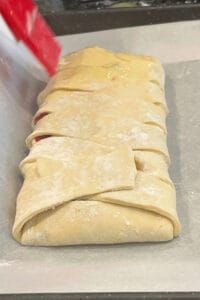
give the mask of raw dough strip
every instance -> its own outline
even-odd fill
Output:
[[[29,154],[20,164],[21,170],[23,170],[23,166],[27,163],[33,162],[33,160],[41,158],[59,160],[68,164],[75,160],[76,160],[77,155],[84,154],[83,152],[89,153],[89,151],[85,149],[86,145],[91,148],[97,148],[100,153],[101,149],[106,149],[106,151],[114,151],[115,147],[109,147],[95,143],[87,141],[78,140],[65,137],[50,137],[34,144]],[[172,183],[169,177],[168,167],[164,158],[163,159],[163,155],[156,152],[144,151],[131,151],[132,167],[134,172],[138,171],[147,173],[160,179],[172,185]],[[93,165],[94,153],[92,156],[87,158],[87,162],[87,163]],[[131,150],[126,150],[127,146],[121,147],[116,147],[119,148],[126,149],[122,151],[129,151]],[[97,155],[97,149],[95,155]],[[88,163],[89,159],[91,163]]]
[[[118,71],[117,76],[114,71],[112,75],[110,70],[104,68],[98,67],[94,68],[90,67],[80,67],[78,68],[74,68],[70,70],[69,69],[63,70],[61,74],[56,75],[51,78],[46,88],[40,95],[38,101],[42,102],[45,97],[49,94],[55,91],[61,90],[72,91],[79,91],[94,92],[110,88],[117,90],[119,87],[120,91],[125,85],[133,89],[140,91],[144,93],[150,93],[151,96],[155,91],[155,98],[162,98],[163,91],[162,87],[157,84],[154,80],[140,81],[137,80],[138,76],[132,81],[128,79],[133,75],[131,73],[126,75],[126,77],[121,74],[122,70]],[[145,73],[141,75],[145,77]]]
[[[169,156],[166,144],[166,135],[163,130],[158,127],[151,124],[146,125],[141,122],[137,122],[134,118],[134,112],[129,114],[123,113],[123,109],[118,111],[108,112],[90,111],[90,110],[82,112],[80,107],[80,112],[71,110],[67,111],[48,114],[38,121],[32,134],[27,139],[27,146],[31,147],[35,138],[45,135],[56,136],[64,136],[92,141],[100,144],[115,145],[126,143],[130,145],[132,149],[149,150],[157,151],[163,153],[163,154],[169,163]]]
[[[152,83],[147,83],[149,84],[141,87],[139,85],[132,87],[129,83],[125,83],[122,85],[120,84],[96,91],[90,91],[78,89],[69,89],[61,88],[51,91],[49,91],[47,95],[43,90],[39,95],[37,101],[39,107],[43,106],[46,102],[55,100],[59,102],[59,98],[64,99],[65,95],[72,100],[76,100],[79,99],[87,101],[88,100],[92,101],[97,99],[99,100],[104,98],[110,98],[110,100],[123,99],[123,98],[132,100],[133,101],[138,98],[139,99],[143,99],[142,101],[150,102],[156,105],[161,107],[166,113],[168,110],[163,90],[162,90],[156,85]]]
[[[45,101],[37,112],[35,116],[33,121],[33,125],[37,123],[37,120],[44,116],[45,114],[54,113],[67,112],[72,111],[78,113],[82,112],[82,113],[90,111],[96,114],[98,106],[98,113],[108,112],[113,113],[117,111],[123,110],[123,115],[131,115],[135,120],[144,122],[151,122],[158,126],[166,132],[166,126],[165,122],[166,114],[162,107],[157,106],[153,102],[151,103],[147,100],[141,101],[140,95],[131,95],[126,97],[122,95],[117,95],[108,91],[107,90],[108,94],[102,93],[79,93],[75,92],[73,93],[69,93],[65,91],[57,91],[59,92],[54,92],[47,97],[48,100]]]

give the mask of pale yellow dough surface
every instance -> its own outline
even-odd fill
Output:
[[[120,53],[114,53],[102,48],[94,47],[84,49],[61,58],[57,73],[49,82],[47,86],[38,98],[39,109],[33,120],[33,131],[27,139],[27,145],[30,149],[30,153],[19,165],[24,178],[24,182],[17,199],[16,215],[13,230],[13,235],[16,240],[25,245],[52,246],[80,244],[102,244],[153,241],[167,241],[178,235],[180,231],[180,225],[176,210],[176,195],[174,186],[168,174],[168,169],[170,161],[167,145],[167,130],[165,121],[168,110],[164,94],[164,70],[157,59],[150,57]]]

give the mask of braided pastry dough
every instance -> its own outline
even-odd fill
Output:
[[[53,246],[74,244],[115,243],[153,241],[167,241],[178,235],[180,231],[180,225],[176,210],[176,195],[174,186],[168,174],[168,168],[170,160],[166,142],[167,132],[165,121],[168,110],[164,95],[164,72],[162,66],[155,58],[121,53],[114,53],[98,47],[84,49],[61,58],[57,73],[49,82],[38,98],[39,109],[33,119],[33,131],[27,139],[27,145],[30,149],[30,153],[19,165],[24,178],[24,182],[17,199],[16,217],[13,228],[13,237],[24,245],[38,245]]]

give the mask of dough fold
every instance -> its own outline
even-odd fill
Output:
[[[178,235],[180,231],[180,225],[176,210],[176,192],[168,173],[170,159],[167,147],[167,130],[165,121],[168,110],[164,94],[164,70],[157,59],[150,57],[120,53],[114,53],[102,48],[94,47],[84,49],[61,58],[57,73],[49,82],[38,98],[39,109],[33,119],[33,131],[26,140],[31,153],[20,163],[20,169],[24,177],[24,182],[17,199],[16,215],[13,230],[13,235],[16,240],[25,245],[50,246],[81,244],[100,244],[154,241],[167,241]]]

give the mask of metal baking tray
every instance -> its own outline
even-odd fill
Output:
[[[0,43],[0,156],[1,160],[0,171],[0,297],[7,299],[60,299],[145,299],[193,299],[200,299],[200,177],[199,173],[200,159],[200,103],[199,99],[200,67],[200,21],[193,21],[158,25],[146,26],[72,35],[59,37],[63,47],[63,53],[75,50],[88,45],[99,45],[114,50],[127,51],[158,56],[163,62],[166,73],[166,95],[170,113],[167,121],[169,137],[168,144],[172,162],[170,172],[177,188],[177,206],[182,226],[181,236],[170,242],[116,245],[104,246],[36,247],[23,247],[12,239],[11,232],[15,211],[15,199],[21,185],[22,179],[18,170],[18,163],[26,154],[24,143],[25,138],[31,129],[31,118],[36,109],[36,96],[44,84],[37,80],[19,64],[19,58],[9,43]]]

